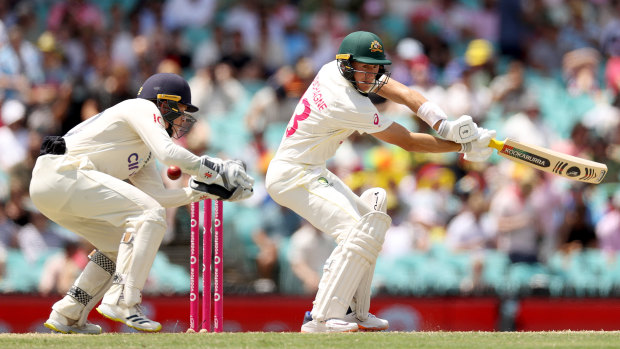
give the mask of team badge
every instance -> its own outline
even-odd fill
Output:
[[[381,44],[376,40],[375,40],[371,43],[370,47],[370,51],[373,52],[383,52],[383,49]]]
[[[326,187],[330,185],[328,181],[325,177],[319,177],[317,180],[320,184]]]

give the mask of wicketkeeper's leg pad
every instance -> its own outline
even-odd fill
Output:
[[[391,223],[391,218],[383,212],[374,211],[364,215],[340,242],[326,263],[314,304],[312,315],[313,319],[320,321],[336,318],[343,318],[362,279],[369,269],[375,262],[382,247],[386,232]]]
[[[116,257],[115,253],[104,253],[95,249],[89,256],[90,260],[87,264],[82,272],[64,298],[54,304],[51,308],[69,319],[77,320],[79,326],[84,324],[90,311],[101,299],[111,285],[116,266],[115,261]]]
[[[163,208],[147,210],[140,220],[129,220],[126,225],[126,231],[121,240],[113,284],[103,298],[102,303],[117,305],[122,296],[123,302],[129,307],[141,302],[141,292],[145,284],[156,255],[166,231],[165,212]]]

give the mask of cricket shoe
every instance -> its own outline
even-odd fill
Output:
[[[162,327],[160,323],[149,319],[144,315],[141,306],[137,304],[131,307],[127,307],[123,305],[102,304],[96,308],[99,313],[108,319],[126,324],[126,325],[139,331],[150,332],[156,332],[160,331]]]
[[[358,332],[358,326],[356,323],[352,323],[339,319],[330,319],[325,321],[320,321],[314,320],[304,323],[301,327],[301,333],[316,333],[339,332]]]
[[[357,318],[357,317],[354,311],[344,316],[344,321],[355,323],[358,325],[360,331],[382,331],[388,329],[389,323],[387,320],[379,318],[374,315],[369,313],[367,320],[363,321]]]
[[[45,327],[53,331],[65,334],[102,334],[102,328],[98,325],[88,322],[81,326],[78,326],[76,320],[69,319],[54,310],[53,310],[48,320],[44,324]]]

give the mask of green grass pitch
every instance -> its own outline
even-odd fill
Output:
[[[208,333],[171,333],[149,334],[136,333],[128,334],[78,335],[43,334],[0,334],[0,348],[24,349],[39,348],[51,349],[56,348],[167,348],[315,348],[444,348],[609,348],[620,348],[620,332],[572,331],[558,331],[556,332],[395,332],[324,334],[281,333],[270,332],[222,333],[218,334]]]

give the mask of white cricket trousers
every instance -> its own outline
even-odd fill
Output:
[[[160,205],[156,200],[133,185],[94,169],[93,165],[85,158],[80,159],[69,155],[45,155],[38,158],[33,171],[30,187],[31,198],[36,207],[46,216],[58,224],[83,237],[102,252],[117,252],[122,237],[131,222],[141,222],[148,218],[164,221],[163,217],[147,217],[157,212],[163,212]]]
[[[320,230],[331,235],[338,242],[359,221],[364,214],[370,212],[370,208],[338,177],[324,167],[307,167],[282,161],[275,160],[270,163],[266,176],[266,185],[269,195],[279,204],[292,210]]]

